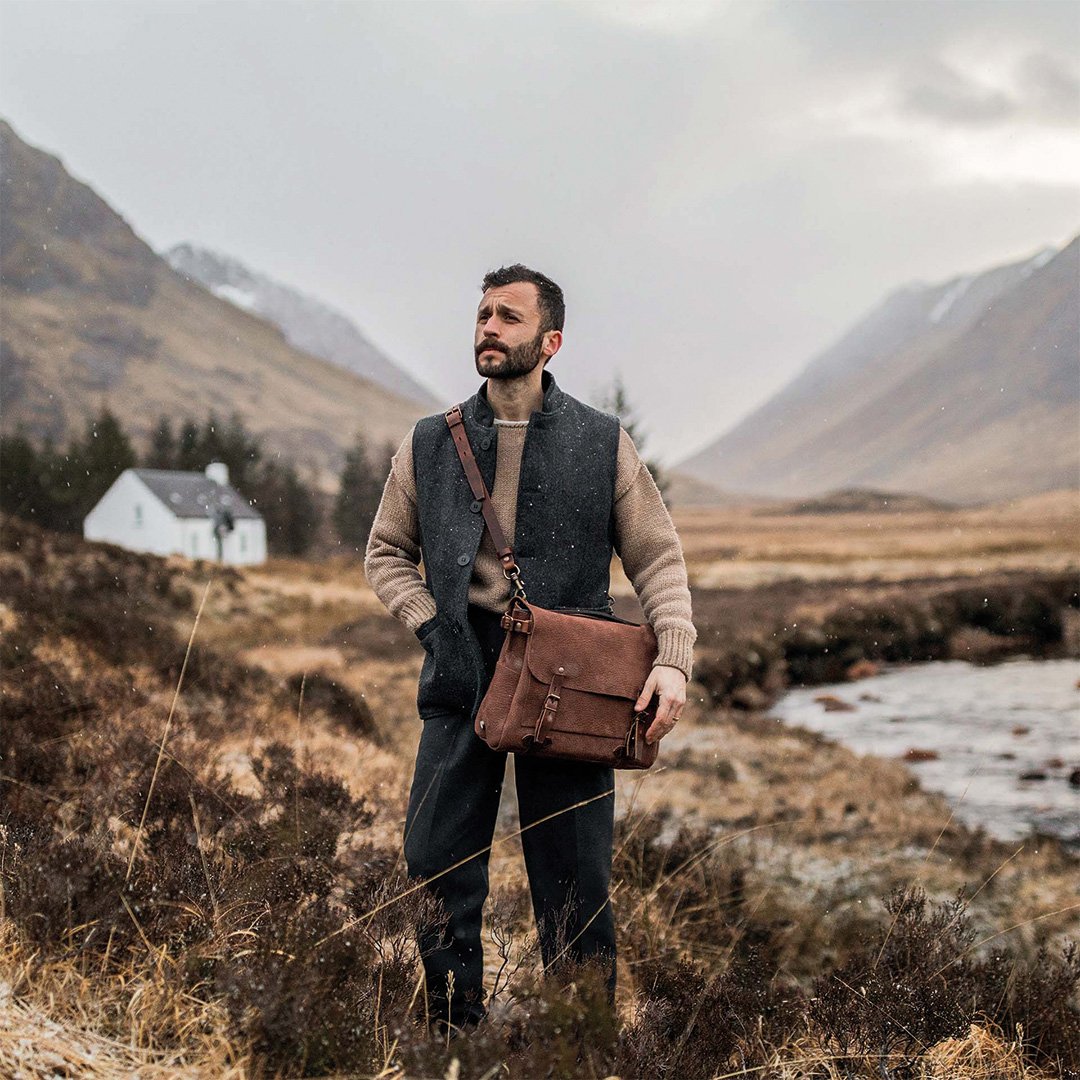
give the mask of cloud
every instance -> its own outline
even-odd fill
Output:
[[[1065,58],[1043,51],[1035,51],[1024,57],[1018,68],[1018,76],[1028,95],[1027,99],[1031,117],[1046,123],[1054,123],[1073,126],[1080,117],[1080,65],[1075,64],[1070,68]]]
[[[911,79],[910,85],[899,87],[897,107],[899,112],[938,121],[948,125],[989,125],[1022,122],[1029,124],[1053,126],[1074,125],[1080,116],[1080,80],[1064,59],[1045,51],[1035,51],[1015,58],[1011,64],[989,66],[984,62],[967,61],[973,70],[965,71],[957,64],[938,57],[928,58],[917,72],[901,72],[901,79]]]
[[[862,76],[914,67],[926,56],[949,56],[958,51],[992,65],[1030,52],[1057,48],[1076,41],[1080,24],[1075,3],[1032,0],[959,0],[855,2],[848,0],[785,0],[769,7],[773,23],[799,43],[808,59],[821,69]]]
[[[956,70],[940,59],[934,58],[925,63],[921,79],[914,85],[903,90],[898,104],[900,111],[949,123],[972,124],[996,123],[1013,118],[1017,111],[1017,102],[1013,96],[998,88],[981,85]]]

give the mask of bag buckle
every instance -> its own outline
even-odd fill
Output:
[[[560,692],[564,678],[564,667],[559,667],[557,672],[553,675],[538,718],[533,733],[525,735],[521,740],[527,750],[546,747],[552,742],[551,736],[545,734],[555,716],[561,696]]]
[[[501,626],[505,629],[515,632],[527,634],[531,632],[531,620],[515,618],[508,611],[501,616]]]

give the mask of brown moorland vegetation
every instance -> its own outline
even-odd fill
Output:
[[[998,568],[991,603],[970,604],[973,579],[933,574],[906,590],[860,575],[751,589],[694,587],[700,649],[682,730],[716,733],[704,750],[672,736],[649,774],[619,779],[614,901],[620,941],[619,1012],[608,1015],[596,973],[571,966],[540,979],[510,794],[493,849],[488,961],[496,1016],[469,1038],[447,1044],[427,1037],[418,1006],[414,927],[439,915],[404,873],[398,842],[417,723],[413,706],[420,648],[368,592],[355,562],[311,566],[284,560],[246,571],[178,558],[164,560],[54,535],[5,517],[0,545],[3,725],[0,729],[0,1074],[43,1076],[678,1076],[1025,1078],[1077,1075],[1080,1065],[1078,859],[1049,837],[1009,845],[955,823],[944,801],[921,790],[902,762],[860,757],[810,732],[781,728],[766,716],[768,697],[792,678],[829,678],[819,645],[844,641],[845,659],[875,659],[869,641],[948,656],[976,631],[1049,656],[1069,650],[1076,577],[1057,565]]]
[[[883,512],[799,513],[797,504],[751,505],[725,508],[687,507],[676,511],[676,522],[693,584],[700,588],[749,587],[785,580],[901,581],[913,578],[980,577],[985,574],[1010,570],[1075,572],[1079,563],[1075,537],[1080,534],[1080,491],[1064,490],[978,507]]]

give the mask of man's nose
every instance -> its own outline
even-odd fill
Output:
[[[482,333],[485,338],[499,338],[499,324],[494,314],[482,325]]]

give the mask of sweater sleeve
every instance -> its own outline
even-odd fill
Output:
[[[689,680],[693,664],[693,647],[697,634],[692,618],[691,597],[681,544],[669,512],[648,467],[641,459],[630,435],[621,427],[614,512],[616,552],[637,595],[646,619],[656,633],[659,649],[655,664],[678,667]]]
[[[365,576],[376,595],[392,614],[414,631],[437,612],[435,600],[418,568],[421,556],[414,474],[412,466],[412,428],[391,459],[391,466],[367,542],[364,565]]]

